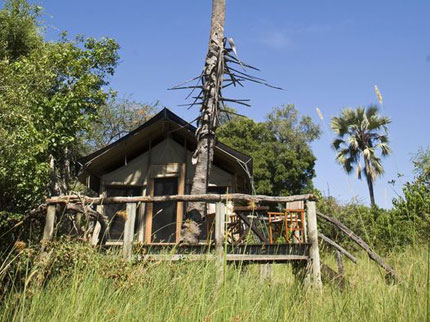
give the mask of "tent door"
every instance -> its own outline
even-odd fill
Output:
[[[153,207],[152,222],[152,242],[157,243],[174,243],[176,240],[177,206],[176,202],[169,201],[167,202],[154,203]],[[178,194],[178,177],[171,177],[169,178],[157,178],[153,179],[153,196],[161,196],[174,195]]]

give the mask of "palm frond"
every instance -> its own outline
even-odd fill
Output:
[[[367,108],[366,113],[366,115],[369,122],[368,129],[370,131],[374,130],[378,130],[382,128],[385,130],[387,129],[386,127],[390,122],[391,124],[391,119],[388,117],[384,116],[380,116],[378,113],[379,110],[377,106],[373,105],[371,105]]]
[[[389,143],[389,139],[387,135],[380,135],[379,134],[378,139],[381,143]]]
[[[335,139],[332,144],[333,148],[336,150],[338,150],[341,145],[346,143],[345,142],[343,139],[337,138],[339,139]]]
[[[366,160],[370,160],[374,154],[373,149],[369,147],[366,147],[362,152],[364,157]]]
[[[370,167],[372,171],[373,176],[371,177],[374,179],[378,176],[384,173],[380,158],[379,158],[375,156],[375,157],[369,160],[370,162]]]
[[[355,119],[357,116],[356,110],[355,110],[351,108],[344,108],[342,111],[342,116],[341,116],[346,122],[351,123],[351,120]]]
[[[364,132],[363,133],[367,131],[369,127],[369,122],[368,118],[364,115],[363,114],[363,118],[360,119],[360,132]]]
[[[346,158],[343,164],[343,166],[347,173],[350,174],[352,172],[354,165],[356,162],[356,161],[355,157],[351,156],[348,158]]]
[[[352,149],[357,150],[358,150],[359,144],[357,137],[358,136],[352,135],[354,136],[350,136],[348,139],[349,144]]]
[[[342,149],[338,151],[336,155],[336,159],[339,163],[343,165],[343,164],[347,158],[348,153],[348,149],[346,148],[344,149]]]
[[[367,107],[366,112],[366,116],[369,120],[375,117],[379,117],[378,114],[379,108],[375,105],[371,105]]]
[[[391,155],[391,149],[388,145],[387,143],[380,143],[375,146],[375,148],[379,148],[381,149],[381,153],[384,157],[389,155],[390,153]]]
[[[330,124],[331,128],[335,133],[341,137],[345,135],[347,128],[347,127],[343,119],[339,117],[333,117],[331,120]]]
[[[378,108],[375,106],[370,106],[366,108],[360,106],[354,109],[348,108],[343,109],[340,116],[333,117],[331,121],[331,127],[338,137],[331,143],[337,152],[336,160],[340,163],[347,173],[351,173],[354,168],[358,179],[364,174],[373,180],[379,175],[383,173],[383,169],[381,160],[376,153],[380,151],[381,156],[386,156],[390,154],[391,150],[388,143],[387,126],[391,121],[388,117],[381,117],[378,113]],[[363,156],[365,164],[364,169],[360,163],[361,156]]]
[[[361,174],[362,172],[361,163],[359,162],[357,163],[356,174],[358,179],[361,180],[362,176]]]
[[[359,154],[348,146],[349,147],[339,150],[336,156],[336,160],[340,163],[347,173],[351,173],[353,169],[355,164],[359,161]]]

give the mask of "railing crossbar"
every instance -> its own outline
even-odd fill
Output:
[[[170,201],[187,202],[201,201],[202,202],[221,202],[229,200],[236,201],[247,201],[273,203],[281,203],[299,201],[306,201],[310,200],[314,201],[318,198],[312,194],[308,194],[288,196],[276,196],[254,195],[234,193],[232,194],[210,194],[188,195],[151,196],[123,197],[91,197],[74,195],[51,197],[46,200],[47,204],[63,204],[81,202],[94,205],[111,204],[136,203],[153,203]]]

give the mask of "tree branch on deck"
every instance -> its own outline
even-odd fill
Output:
[[[322,239],[325,242],[343,254],[354,263],[357,263],[357,258],[355,257],[349,252],[341,246],[332,240],[321,233],[318,233],[318,237]]]
[[[399,279],[398,278],[394,270],[387,264],[384,261],[379,255],[372,250],[370,246],[350,229],[336,219],[328,216],[324,214],[317,212],[317,216],[327,221],[334,225],[344,233],[363,249],[365,250],[369,257],[377,263],[386,271],[389,276],[395,280]]]

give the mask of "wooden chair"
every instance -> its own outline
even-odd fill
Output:
[[[278,233],[278,237],[284,237],[287,243],[305,243],[305,222],[304,209],[285,209],[284,212],[267,212],[268,220],[269,240],[272,245],[274,242],[274,233]]]

